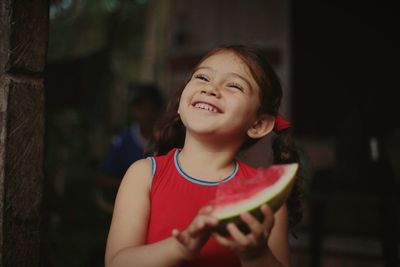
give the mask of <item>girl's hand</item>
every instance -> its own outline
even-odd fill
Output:
[[[259,222],[254,216],[247,212],[240,214],[241,219],[245,222],[251,231],[250,233],[246,234],[240,231],[235,224],[231,223],[227,224],[227,229],[230,234],[230,238],[226,238],[218,234],[215,234],[215,238],[218,243],[231,249],[237,253],[242,260],[250,260],[264,255],[270,251],[267,245],[269,236],[274,223],[274,215],[271,209],[267,205],[263,205],[260,209],[264,216],[263,222]]]
[[[212,229],[218,224],[218,220],[210,215],[212,210],[212,206],[206,206],[199,211],[198,215],[194,218],[192,222],[184,231],[181,232],[175,228],[172,232],[172,234],[180,244],[183,253],[183,257],[187,260],[191,259],[198,255],[200,251],[209,238],[212,232]]]

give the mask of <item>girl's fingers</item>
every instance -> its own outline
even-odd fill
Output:
[[[194,222],[192,223],[193,227],[191,227],[191,233],[195,233],[203,229],[208,226],[213,227],[217,225],[219,221],[215,218],[211,216],[210,215],[211,211],[212,213],[213,207],[209,205],[204,207],[199,210],[198,215]]]
[[[263,205],[262,205],[260,209],[264,216],[264,221],[263,223],[269,232],[272,227],[274,223],[275,219],[272,209],[267,205],[265,204]]]
[[[189,235],[194,236],[200,232],[207,228],[211,228],[215,227],[218,223],[218,221],[216,218],[209,216],[202,216],[202,215],[197,218],[188,229],[188,231]]]
[[[241,220],[248,226],[251,231],[250,233],[246,235],[242,232],[233,224],[228,224],[227,228],[232,237],[239,243],[244,246],[249,246],[255,245],[268,239],[268,236],[274,222],[274,215],[272,211],[268,205],[261,205],[260,209],[264,216],[263,222],[260,222],[258,219],[248,212],[245,212],[240,215]]]
[[[218,243],[223,246],[230,248],[234,248],[236,244],[236,242],[227,238],[224,237],[218,234],[214,234],[213,236],[214,238],[217,242]]]
[[[176,229],[173,229],[172,232],[172,234],[177,240],[179,242],[182,244],[186,245],[187,242],[186,241],[184,237],[180,231]]]
[[[182,233],[175,229],[172,231],[172,235],[180,242],[184,244],[188,243],[190,238],[197,238],[198,234],[202,234],[202,231],[206,231],[203,233],[205,233],[217,225],[219,221],[215,218],[209,215],[212,211],[212,206],[206,206],[199,210],[199,211],[197,216],[185,231]]]
[[[206,205],[208,206],[205,206],[199,210],[199,214],[205,214],[203,215],[207,214],[210,214],[212,212],[213,208],[211,205]]]
[[[272,210],[266,205],[261,205],[260,209],[264,216],[263,222],[261,222],[251,214],[249,212],[245,212],[241,214],[240,215],[241,220],[247,224],[251,231],[255,236],[259,236],[263,235],[266,231],[269,232],[273,224],[274,220],[274,216]]]
[[[194,236],[204,228],[205,224],[205,222],[201,220],[197,220],[199,221],[195,221],[188,230],[189,235],[192,237]]]
[[[215,225],[216,227],[219,222],[219,220],[214,217],[210,216],[207,216],[205,220],[206,220],[206,224],[213,227],[214,227]]]
[[[240,217],[243,222],[245,222],[250,229],[253,234],[257,236],[263,233],[264,229],[263,225],[253,216],[248,212],[246,212],[241,214],[240,213]]]
[[[245,234],[233,223],[228,223],[226,228],[230,235],[229,239],[218,234],[214,234],[214,239],[220,244],[224,246],[232,249],[240,254],[245,255],[246,253],[261,252],[265,250],[267,241],[272,227],[274,223],[274,216],[273,212],[268,205],[264,205],[260,207],[261,211],[264,216],[263,222],[258,221],[258,219],[251,214],[247,212],[240,214],[241,219],[248,226],[251,231],[249,234]]]
[[[256,243],[256,241],[254,235],[251,233],[247,235],[246,235],[238,229],[236,225],[232,223],[230,223],[227,225],[227,229],[231,236],[235,241],[243,246],[255,245]]]

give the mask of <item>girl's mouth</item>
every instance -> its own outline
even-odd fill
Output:
[[[221,111],[216,107],[208,103],[202,102],[195,102],[191,105],[194,107],[198,109],[200,109],[215,113],[221,113]]]

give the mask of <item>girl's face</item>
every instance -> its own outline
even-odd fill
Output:
[[[231,140],[228,138],[233,138],[242,142],[246,141],[248,128],[249,130],[255,122],[257,118],[257,111],[259,107],[259,89],[247,66],[237,55],[229,51],[221,51],[205,59],[195,70],[191,78],[183,90],[181,97],[178,111],[187,131],[197,135],[208,136],[212,136],[222,140]]]

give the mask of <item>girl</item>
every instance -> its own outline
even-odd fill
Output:
[[[221,267],[282,266],[289,266],[288,228],[299,220],[299,212],[296,186],[286,205],[274,214],[266,204],[260,208],[266,218],[261,223],[249,213],[241,213],[241,219],[251,228],[251,233],[244,234],[233,224],[227,224],[228,237],[223,237],[211,231],[218,224],[218,220],[212,217],[212,207],[207,205],[214,197],[218,183],[228,182],[238,176],[246,177],[255,174],[255,169],[235,159],[238,151],[271,132],[274,128],[279,131],[274,144],[274,155],[276,164],[298,161],[297,155],[290,145],[288,124],[283,123],[278,113],[282,92],[277,76],[259,53],[243,46],[230,46],[215,49],[206,55],[195,68],[186,85],[176,98],[171,102],[163,119],[156,129],[150,152],[157,156],[135,162],[128,170],[122,182],[117,196],[106,248],[105,261],[107,267],[137,266],[141,267],[172,266],[217,266]]]

